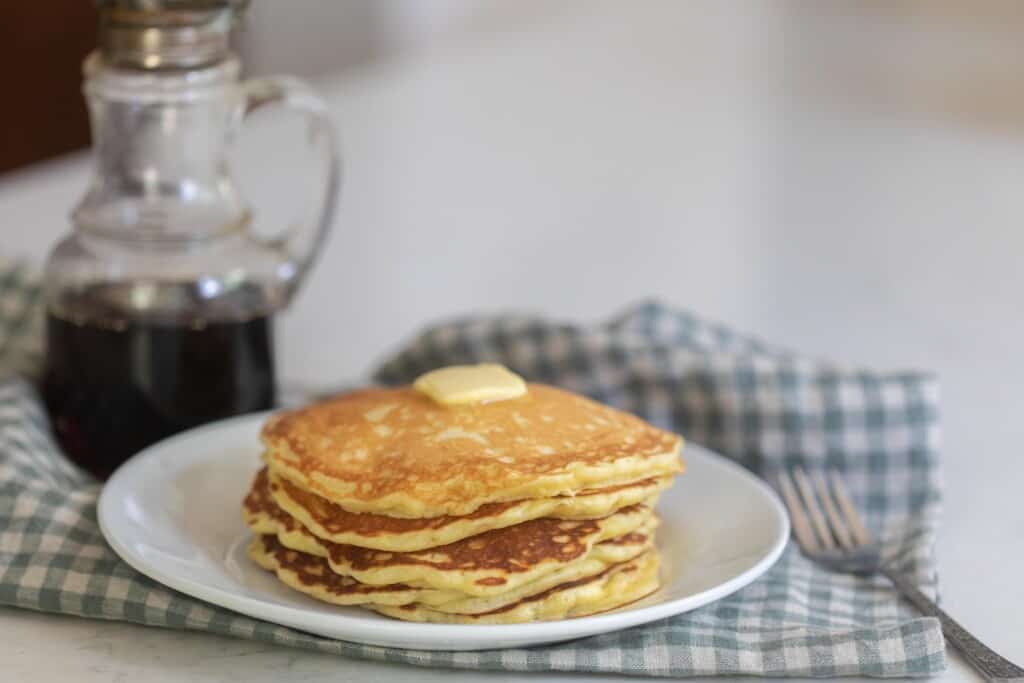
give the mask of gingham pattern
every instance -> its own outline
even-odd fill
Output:
[[[131,570],[107,547],[97,527],[95,505],[100,486],[65,461],[52,441],[45,416],[32,384],[12,377],[0,382],[0,604],[171,628],[199,630],[354,657],[427,666],[494,670],[599,672],[672,677],[737,674],[784,676],[926,676],[944,668],[944,647],[938,622],[913,615],[884,583],[826,573],[790,549],[768,575],[737,594],[694,612],[625,631],[548,647],[480,652],[427,652],[364,646],[321,638],[239,615],[173,592]],[[552,325],[536,319],[477,319],[441,326],[429,331],[379,372],[382,382],[406,381],[423,370],[454,362],[499,359],[532,378],[561,384],[633,411],[769,474],[789,464],[842,469],[874,529],[889,538],[891,551],[917,570],[922,583],[933,585],[934,575],[930,552],[939,497],[937,482],[935,388],[931,378],[913,375],[879,376],[812,365],[682,314],[648,304],[605,326],[589,329]]]
[[[36,273],[23,264],[0,261],[0,372],[15,372],[23,375],[34,376],[39,366],[43,336],[41,332],[41,291]]]

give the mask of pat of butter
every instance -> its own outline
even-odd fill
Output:
[[[480,364],[444,367],[421,375],[414,383],[414,388],[438,403],[448,406],[471,404],[512,399],[527,394],[526,384],[522,378],[501,365],[495,364]]]

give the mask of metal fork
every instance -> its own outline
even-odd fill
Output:
[[[805,555],[833,570],[867,576],[879,574],[886,576],[901,594],[924,615],[938,618],[945,637],[981,675],[990,681],[1024,681],[1024,670],[990,649],[947,614],[915,586],[909,577],[884,561],[879,548],[872,540],[837,473],[831,472],[827,480],[820,471],[812,479],[802,468],[796,468],[791,476],[784,472],[779,476],[779,487],[790,514],[794,533]]]

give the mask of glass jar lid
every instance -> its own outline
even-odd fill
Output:
[[[232,26],[248,4],[248,0],[98,0],[100,16],[100,51],[106,64],[125,69],[158,70],[196,69],[218,63],[230,56],[229,38]]]

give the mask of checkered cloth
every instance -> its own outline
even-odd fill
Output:
[[[34,377],[40,366],[43,335],[41,331],[41,291],[36,273],[20,263],[7,263],[0,261],[0,373],[14,373]]]
[[[322,638],[230,612],[165,588],[132,570],[105,544],[96,523],[96,500],[101,486],[66,461],[54,443],[34,386],[21,378],[0,381],[0,603],[37,610],[211,632],[347,656],[423,666],[512,671],[599,672],[672,677],[740,674],[774,676],[928,676],[944,669],[944,646],[938,622],[910,612],[886,583],[830,573],[805,560],[792,546],[766,576],[738,593],[696,611],[635,628],[552,646],[479,652],[427,652],[366,646]],[[935,581],[931,550],[939,502],[935,382],[917,374],[875,375],[809,362],[664,306],[647,303],[604,325],[585,327],[554,324],[539,318],[477,317],[431,328],[381,369],[377,378],[385,383],[407,382],[425,370],[452,363],[499,360],[531,379],[562,385],[635,413],[735,459],[767,476],[792,465],[841,470],[874,532],[886,539],[888,551],[931,590]],[[38,294],[29,286],[19,304],[9,274],[3,276],[3,325],[28,325],[28,305]],[[31,352],[5,353],[4,362],[22,369]],[[0,339],[13,340],[15,330],[2,330]]]

